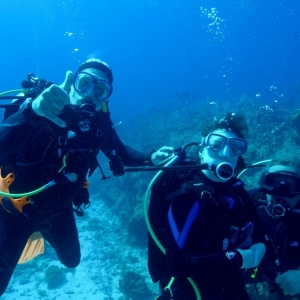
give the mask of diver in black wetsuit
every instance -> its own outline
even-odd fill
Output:
[[[217,165],[217,169],[180,172],[176,175],[171,171],[166,171],[152,186],[149,208],[149,221],[152,227],[155,237],[149,232],[148,267],[152,280],[160,283],[162,294],[155,299],[164,300],[171,299],[180,300],[226,300],[249,299],[242,277],[243,269],[258,266],[265,252],[264,238],[262,234],[258,215],[250,197],[243,187],[243,183],[235,177],[233,170],[240,168],[244,163],[241,155],[246,152],[247,144],[243,137],[243,133],[247,130],[247,126],[242,115],[228,113],[225,118],[208,125],[203,131],[203,139],[200,152],[201,163]]]
[[[80,263],[80,247],[73,209],[73,204],[80,214],[80,204],[89,205],[87,190],[84,186],[87,175],[91,175],[98,166],[97,155],[100,150],[109,158],[112,171],[117,175],[123,175],[123,165],[132,166],[151,165],[156,164],[167,157],[172,149],[168,147],[164,147],[158,151],[152,150],[147,153],[143,153],[123,144],[116,133],[107,108],[107,101],[112,92],[112,83],[113,79],[111,70],[106,63],[98,59],[90,59],[80,65],[77,73],[67,72],[65,82],[60,86],[52,85],[46,89],[35,99],[29,99],[21,105],[20,110],[7,118],[0,128],[0,162],[2,177],[6,177],[12,171],[15,180],[10,187],[10,193],[24,193],[35,190],[51,182],[56,184],[30,197],[31,201],[26,197],[24,206],[17,208],[9,198],[3,198],[0,203],[0,251],[0,296],[4,293],[25,245],[32,232],[40,231],[44,237],[55,250],[59,259],[66,267],[73,268]]]
[[[259,214],[267,237],[267,252],[258,270],[254,279],[246,279],[250,282],[253,281],[258,282],[267,281],[270,285],[270,291],[273,299],[300,299],[300,198],[300,161],[297,157],[288,160],[280,159],[275,159],[270,162],[268,168],[263,172],[259,181],[260,188],[248,191],[257,205]]]

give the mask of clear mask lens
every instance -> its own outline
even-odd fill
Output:
[[[94,96],[99,101],[106,101],[110,96],[112,92],[112,86],[110,83],[103,79],[95,76],[86,72],[79,72],[75,74],[73,85],[74,85],[74,89],[79,93],[89,96]]]
[[[237,138],[230,138],[228,139],[230,147],[233,153],[233,154],[237,155],[241,155],[245,153],[247,149],[247,142],[245,140]]]
[[[247,148],[247,143],[244,139],[236,138],[228,138],[224,136],[217,134],[209,134],[207,138],[206,139],[206,146],[210,148],[215,151],[219,151],[226,143],[228,144],[233,154],[238,156],[243,154],[246,152]]]
[[[206,145],[210,148],[216,151],[220,150],[226,142],[226,138],[222,136],[218,135],[210,134],[208,137]]]

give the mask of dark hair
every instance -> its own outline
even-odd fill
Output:
[[[235,133],[239,138],[243,138],[247,134],[249,130],[245,118],[242,114],[236,113],[228,112],[225,116],[218,120],[216,118],[215,120],[204,125],[202,129],[202,134],[204,137],[206,136],[213,131],[219,129],[224,129],[231,132]]]

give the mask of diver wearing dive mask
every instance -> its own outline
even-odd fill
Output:
[[[95,111],[101,110],[103,106],[108,100],[111,95],[113,90],[112,83],[112,76],[109,76],[109,73],[105,72],[105,69],[95,69],[93,64],[90,64],[91,68],[82,69],[81,66],[78,71],[75,73],[72,86],[70,92],[70,100],[71,106],[76,113],[79,118],[78,125],[81,131],[88,131],[90,127],[90,120],[94,117]]]
[[[112,73],[110,67],[103,61],[96,59],[90,59],[80,65],[76,73],[74,75],[71,71],[67,71],[65,80],[60,86],[53,85],[45,91],[32,102],[32,109],[35,114],[47,118],[60,127],[66,127],[66,123],[63,117],[63,111],[66,106],[71,106],[76,111],[83,111],[83,120],[93,116],[92,111],[100,111],[102,108],[104,103],[107,102],[112,93],[113,89],[112,85],[113,81]]]
[[[160,281],[161,295],[155,299],[204,299],[232,300],[249,299],[241,275],[243,269],[257,267],[265,252],[264,240],[260,230],[259,217],[251,199],[243,187],[243,183],[235,177],[235,172],[243,162],[241,155],[247,151],[247,143],[243,137],[247,130],[247,126],[244,116],[229,112],[219,121],[208,122],[202,130],[202,140],[199,153],[201,163],[212,167],[205,169],[174,173],[164,172],[152,185],[148,210],[149,222],[152,228],[151,238],[148,239],[148,268],[153,282]],[[175,163],[185,165],[178,159]]]
[[[96,157],[100,151],[119,169],[110,168],[115,176],[124,175],[123,166],[149,166],[159,163],[167,157],[173,148],[165,147],[158,150],[151,149],[147,152],[141,152],[124,144],[118,136],[108,111],[104,106],[112,92],[112,84],[113,80],[112,71],[106,63],[98,59],[90,59],[80,65],[75,76],[70,70],[66,74],[65,81],[60,85],[46,86],[33,96],[29,96],[25,103],[16,111],[7,116],[0,128],[0,144],[1,152],[0,163],[2,176],[9,178],[9,185],[13,181],[10,173],[14,173],[16,179],[10,187],[10,193],[23,193],[29,191],[35,191],[19,210],[13,205],[15,200],[0,201],[0,296],[4,293],[24,248],[30,258],[26,257],[25,261],[32,259],[31,240],[27,243],[28,237],[37,230],[43,231],[43,236],[54,249],[59,260],[68,268],[75,268],[80,262],[80,245],[78,232],[75,221],[74,212],[81,217],[83,213],[81,206],[87,208],[89,204],[88,179],[98,167],[102,170]],[[102,180],[108,179],[102,172]],[[43,187],[50,187],[46,191]]]
[[[267,170],[263,172],[259,180],[260,189],[251,190],[249,192],[254,202],[258,202],[258,211],[262,223],[265,236],[268,244],[266,258],[263,262],[262,267],[258,269],[257,279],[254,283],[266,281],[271,285],[270,293],[278,292],[278,299],[292,299],[292,295],[300,295],[300,246],[300,235],[299,231],[300,221],[300,208],[299,204],[300,198],[300,161],[297,157],[287,160],[273,160]]]
[[[78,125],[81,131],[88,131],[90,127],[90,120],[94,117],[95,111],[99,111],[108,99],[112,93],[113,89],[112,84],[107,80],[109,80],[105,73],[100,70],[90,68],[83,71],[79,71],[75,74],[73,82],[73,86],[74,90],[71,89],[70,96],[70,100],[72,104],[73,108],[76,112],[81,120],[78,121]]]
[[[208,178],[214,181],[219,182],[224,182],[230,179],[234,174],[233,170],[236,168],[239,158],[242,155],[247,151],[247,143],[245,139],[238,137],[235,133],[228,130],[222,129],[217,129],[207,135],[202,141],[203,151],[199,155],[202,163],[209,163],[217,165],[226,163],[225,164],[230,166],[232,171],[231,175],[221,178],[224,176],[217,176],[210,171],[203,171]]]
[[[289,170],[281,170],[283,167],[282,165],[280,170],[278,166],[272,166],[268,172],[263,172],[260,178],[259,183],[262,192],[263,192],[267,195],[269,212],[276,217],[283,217],[286,213],[288,211],[295,206],[295,204],[299,201],[300,195],[300,178],[296,173]]]

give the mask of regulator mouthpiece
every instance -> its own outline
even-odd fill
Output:
[[[224,162],[219,164],[213,170],[216,176],[221,179],[226,181],[230,179],[234,174],[234,170],[231,164],[227,163],[228,162]]]

